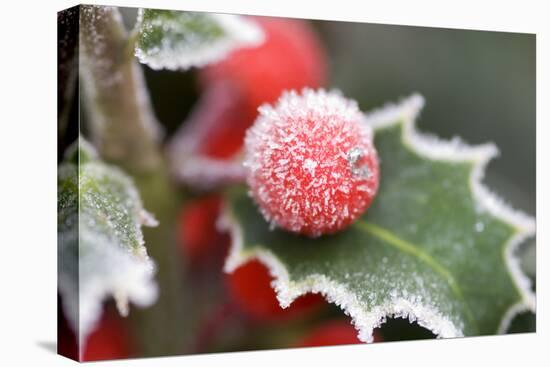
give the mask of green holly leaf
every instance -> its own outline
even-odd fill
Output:
[[[73,328],[84,339],[92,329],[101,314],[103,301],[110,296],[114,297],[119,311],[123,316],[127,315],[129,300],[140,306],[148,306],[156,300],[157,288],[153,278],[154,274],[154,263],[147,255],[141,230],[142,225],[156,225],[155,219],[143,209],[139,195],[131,179],[119,169],[101,162],[90,144],[81,139],[67,149],[65,160],[58,168],[58,239],[59,289],[62,296],[65,312]]]
[[[381,161],[380,189],[373,204],[357,223],[339,234],[312,239],[275,229],[271,230],[244,188],[228,191],[227,207],[221,222],[232,232],[233,244],[224,269],[230,272],[254,257],[267,265],[275,279],[273,283],[281,306],[286,307],[300,295],[310,292],[323,294],[327,300],[340,306],[352,319],[362,341],[371,341],[373,329],[385,322],[388,317],[408,318],[441,338],[501,333],[506,331],[513,317],[524,310],[534,310],[534,295],[529,288],[529,281],[521,272],[516,251],[521,242],[534,234],[534,220],[526,215],[512,210],[481,184],[486,164],[498,152],[493,144],[470,147],[457,140],[444,142],[416,131],[414,121],[423,104],[422,97],[415,95],[397,105],[390,105],[366,115],[366,122],[375,129],[375,142]]]
[[[240,47],[258,46],[263,40],[263,34],[260,28],[253,22],[241,16],[225,14],[203,13],[148,9],[140,9],[138,17],[135,54],[141,62],[155,69],[184,70],[194,66],[200,67],[220,60],[233,50]]]

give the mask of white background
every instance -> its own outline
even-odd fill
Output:
[[[52,353],[56,335],[56,12],[77,3],[58,0],[36,1],[13,0],[4,2],[0,16],[1,37],[0,96],[0,273],[0,366],[62,366],[75,364]],[[355,346],[181,357],[99,363],[98,365],[147,366],[282,365],[296,366],[349,365],[358,363],[367,366],[420,364],[438,366],[547,364],[550,359],[549,352],[548,249],[549,202],[548,147],[550,117],[549,70],[550,64],[548,18],[549,11],[544,8],[545,1],[418,1],[347,1],[265,0],[249,1],[239,0],[121,1],[90,1],[104,4],[286,16],[381,23],[537,33],[537,151],[538,333],[534,334],[435,341],[388,343],[365,346]]]

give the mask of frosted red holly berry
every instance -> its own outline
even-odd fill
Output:
[[[268,222],[283,229],[313,237],[339,231],[354,222],[370,205],[377,191],[379,182],[379,169],[377,153],[373,143],[372,129],[366,123],[355,101],[344,98],[339,92],[331,91],[304,89],[300,95],[293,91],[283,93],[275,106],[267,105],[260,107],[260,114],[251,128],[247,132],[245,140],[245,163],[247,179],[251,194]]]
[[[321,295],[312,293],[302,296],[297,299],[286,309],[281,308],[277,299],[276,294],[271,285],[273,279],[268,270],[262,263],[256,260],[252,260],[240,266],[232,273],[227,275],[226,281],[228,292],[233,302],[245,313],[254,319],[264,321],[269,321],[278,320],[300,315],[319,308],[325,301]]]

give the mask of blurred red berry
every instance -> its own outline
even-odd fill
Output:
[[[247,109],[244,97],[239,94],[237,89],[230,83],[219,82],[209,87],[204,91],[203,96],[192,117],[193,121],[189,121],[191,125],[195,125],[197,129],[201,129],[200,134],[194,135],[202,137],[196,141],[198,153],[211,157],[225,159],[231,157],[241,149],[245,131],[250,126],[257,113]]]
[[[240,89],[241,94],[245,96],[250,108],[255,109],[263,103],[270,103],[276,100],[284,89],[301,89],[305,87],[319,87],[325,82],[326,74],[326,67],[325,56],[319,41],[307,22],[301,20],[280,18],[262,17],[251,18],[261,27],[265,35],[265,40],[260,46],[253,48],[241,48],[236,50],[220,62],[203,69],[202,76],[206,85],[211,85],[221,80],[231,81]]]
[[[312,330],[305,336],[297,342],[295,343],[295,347],[305,347],[328,346],[338,345],[359,344],[363,343],[357,338],[358,332],[348,320],[332,320],[334,321],[329,321],[318,327]],[[380,341],[380,337],[375,332],[374,339],[375,342]]]
[[[323,297],[318,294],[307,294],[298,298],[287,308],[281,308],[277,299],[275,291],[271,286],[273,279],[268,270],[262,263],[256,260],[252,260],[242,265],[232,273],[227,275],[227,285],[228,291],[233,302],[243,311],[254,319],[264,321],[277,320],[300,315],[317,309],[325,302]]]
[[[180,213],[178,231],[178,235],[180,246],[188,262],[195,263],[204,260],[213,254],[216,250],[228,245],[229,239],[227,234],[218,231],[216,224],[221,208],[222,198],[216,195],[206,197],[192,200],[186,204]]]
[[[105,310],[96,328],[88,337],[84,345],[84,351],[82,357],[82,361],[94,361],[105,360],[122,359],[131,357],[132,353],[130,334],[122,318],[117,314]]]
[[[261,104],[275,101],[284,90],[308,87],[318,87],[324,84],[326,77],[326,63],[325,56],[319,41],[307,22],[299,20],[263,17],[254,17],[254,19],[264,31],[266,39],[259,47],[237,49],[220,62],[200,70],[205,92],[210,100],[199,107],[209,125],[215,125],[204,138],[200,152],[213,157],[226,158],[240,150],[246,129],[252,124],[257,114],[257,109]]]

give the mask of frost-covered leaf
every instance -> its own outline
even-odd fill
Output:
[[[118,168],[105,164],[97,159],[97,155],[90,144],[80,138],[80,144],[76,143],[67,150],[65,162],[58,167],[58,236],[59,288],[62,295],[65,312],[73,327],[78,333],[82,342],[93,328],[101,313],[103,301],[111,296],[115,298],[120,314],[127,315],[129,301],[141,306],[151,305],[157,297],[157,287],[154,281],[154,264],[147,254],[141,230],[141,225],[156,225],[155,219],[143,209],[139,195],[131,179]]]
[[[241,16],[225,14],[205,13],[147,9],[139,9],[137,28],[138,32],[135,50],[135,54],[141,62],[155,69],[184,70],[194,66],[199,67],[218,61],[236,48],[258,46],[263,40],[263,34],[260,28],[251,21]]]
[[[390,317],[407,318],[430,330],[439,337],[492,334],[506,331],[513,316],[523,310],[534,310],[534,296],[530,290],[528,280],[521,272],[515,252],[520,242],[534,234],[534,219],[512,210],[484,187],[481,182],[486,164],[498,152],[492,144],[470,148],[457,140],[443,142],[433,137],[418,134],[413,123],[423,103],[421,96],[414,96],[397,105],[387,106],[366,116],[365,121],[375,128],[375,142],[381,161],[381,175],[379,191],[373,204],[358,222],[339,234],[310,239],[278,230],[271,230],[244,189],[229,191],[227,208],[221,223],[232,231],[233,244],[224,269],[230,272],[251,258],[257,258],[268,266],[275,279],[273,284],[282,307],[286,307],[299,296],[308,292],[322,293],[329,301],[337,304],[351,316],[362,341],[371,341],[373,330]]]

